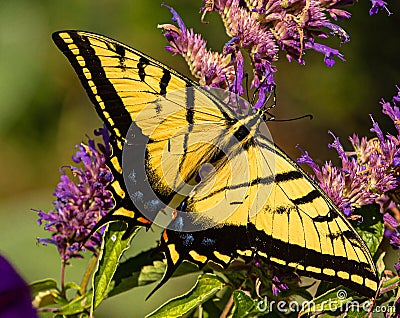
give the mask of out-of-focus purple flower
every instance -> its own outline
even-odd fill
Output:
[[[39,225],[45,224],[44,228],[53,233],[51,238],[39,238],[38,242],[45,245],[50,244],[56,245],[61,257],[64,262],[71,258],[77,257],[81,257],[80,252],[81,245],[86,239],[91,230],[101,217],[105,215],[114,205],[112,195],[106,188],[113,178],[112,174],[106,165],[106,159],[109,154],[108,135],[105,128],[96,132],[97,135],[102,135],[106,145],[99,144],[98,147],[103,153],[98,151],[93,140],[89,140],[87,145],[83,143],[77,146],[77,150],[75,154],[72,158],[75,163],[81,163],[83,167],[68,166],[61,169],[62,173],[60,180],[53,195],[57,198],[54,202],[54,210],[47,213],[41,210],[38,211],[39,218],[38,221]],[[85,243],[83,247],[95,253],[101,242],[101,233],[94,233]],[[66,174],[67,170],[71,172],[72,178]]]
[[[334,142],[328,146],[334,148],[337,152],[341,161],[341,167],[335,167],[331,162],[327,162],[321,167],[316,164],[306,151],[302,151],[302,156],[296,161],[299,163],[305,163],[311,167],[320,186],[346,216],[351,216],[355,208],[374,203],[380,204],[381,213],[396,206],[399,189],[400,173],[399,174],[400,152],[400,130],[398,118],[400,117],[400,113],[399,109],[396,105],[397,99],[393,98],[392,103],[388,102],[382,101],[382,112],[390,117],[393,121],[398,131],[398,136],[393,136],[389,134],[385,136],[376,122],[371,117],[373,128],[370,130],[375,133],[376,137],[368,140],[366,137],[360,138],[355,134],[349,139],[354,149],[352,152],[345,152],[338,138],[334,136]],[[398,240],[397,236],[392,240]]]
[[[372,5],[370,10],[369,12],[370,16],[377,14],[381,9],[385,9],[388,14],[389,15],[393,14],[388,10],[386,1],[380,0],[370,0]]]
[[[34,318],[38,317],[36,312],[32,307],[30,291],[27,284],[4,257],[0,255],[0,271],[1,275],[0,284],[0,318],[14,318],[19,317],[30,318]]]

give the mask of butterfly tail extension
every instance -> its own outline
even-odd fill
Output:
[[[162,279],[156,286],[149,294],[146,298],[146,300],[148,299],[168,281],[172,276],[175,271],[182,262],[183,260],[182,256],[177,252],[175,248],[175,244],[169,242],[168,230],[164,230],[162,236],[160,244],[160,250],[164,252],[166,258],[167,264],[166,270]]]

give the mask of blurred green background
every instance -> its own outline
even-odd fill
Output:
[[[171,15],[167,9],[160,6],[161,1],[116,0],[78,1],[32,1],[28,0],[4,1],[0,1],[0,168],[0,253],[9,258],[28,282],[49,277],[58,278],[60,274],[60,263],[55,247],[36,246],[36,237],[49,237],[36,223],[36,214],[29,209],[51,209],[52,193],[59,179],[58,167],[70,164],[75,144],[85,140],[101,123],[70,65],[51,41],[51,32],[64,29],[80,29],[107,35],[142,51],[187,75],[187,68],[181,57],[173,57],[162,48],[167,44],[156,25],[160,23],[169,23]],[[311,113],[315,119],[270,124],[272,135],[277,143],[293,158],[300,155],[295,147],[298,143],[315,158],[323,161],[336,158],[336,153],[326,148],[331,139],[327,131],[332,130],[348,148],[347,137],[354,132],[368,136],[371,125],[368,114],[372,114],[386,131],[394,131],[390,121],[380,113],[379,100],[383,97],[389,100],[396,92],[395,85],[400,83],[400,45],[398,32],[400,24],[400,4],[394,1],[388,4],[394,14],[388,17],[385,12],[369,18],[370,1],[362,0],[351,9],[354,18],[341,24],[350,34],[351,42],[340,48],[348,62],[337,62],[333,68],[325,67],[321,54],[306,52],[306,67],[287,62],[283,54],[277,66],[277,106],[274,112],[277,118],[291,118]],[[194,281],[193,277],[189,281],[181,278],[175,279],[147,302],[143,299],[154,286],[147,286],[104,301],[95,317],[141,317],[150,312],[168,298],[187,290]],[[211,48],[220,51],[227,40],[221,22],[215,14],[206,17],[210,24],[202,24],[198,12],[202,1],[170,0],[166,3],[171,5],[181,14],[187,25],[204,34]],[[148,246],[155,246],[159,231],[155,229],[135,239],[130,254],[134,254]],[[78,280],[86,264],[86,260],[76,260],[68,269],[67,280]],[[338,39],[329,42],[336,47]]]

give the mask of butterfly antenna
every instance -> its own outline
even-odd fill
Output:
[[[264,107],[271,97],[272,93],[274,96],[274,101],[273,105],[268,108],[267,111],[272,108],[275,107],[276,97],[276,86],[274,83],[273,88],[269,93],[268,97],[265,100],[264,104],[263,108]],[[267,80],[267,76],[266,75],[262,82],[255,90],[252,97],[251,104],[254,105],[255,103],[256,97],[258,94],[261,88],[265,84]]]
[[[313,119],[313,115],[311,114],[308,114],[304,115],[297,117],[286,119],[275,119],[274,117],[273,121],[276,122],[287,122],[294,121],[306,118],[309,118],[311,120]]]
[[[263,102],[262,106],[257,109],[254,108],[253,111],[256,112],[256,111],[261,112],[264,121],[271,121],[275,119],[275,117],[270,111],[270,110],[277,106],[276,90],[276,86],[274,85],[272,90],[268,92],[268,95]],[[252,103],[251,103],[254,107],[255,103],[255,98],[260,89],[258,88],[254,91]],[[272,95],[273,97],[273,101],[271,105],[267,106],[267,104],[270,100]]]
[[[246,93],[247,101],[251,102],[250,101],[249,90],[249,76],[247,72],[244,74],[245,80]]]
[[[274,86],[272,91],[270,91],[268,96],[265,101],[263,107],[265,107],[264,112],[266,115],[270,116],[267,120],[271,121],[280,122],[287,122],[299,120],[305,118],[309,118],[310,120],[314,119],[312,114],[307,114],[300,116],[292,118],[286,119],[275,119],[275,116],[269,111],[271,110],[277,106],[276,86]],[[271,105],[267,106],[266,107],[266,103],[271,99],[271,96],[273,96],[273,101]]]

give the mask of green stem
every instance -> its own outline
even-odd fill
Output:
[[[98,256],[94,255],[90,258],[90,259],[87,267],[82,278],[80,285],[80,295],[82,295],[85,293],[91,277],[96,268],[98,259]]]
[[[228,315],[233,306],[234,302],[233,297],[233,295],[231,295],[220,316],[220,318],[226,318]]]
[[[66,298],[65,281],[65,272],[66,264],[64,260],[63,259],[61,266],[61,295],[65,300]]]

